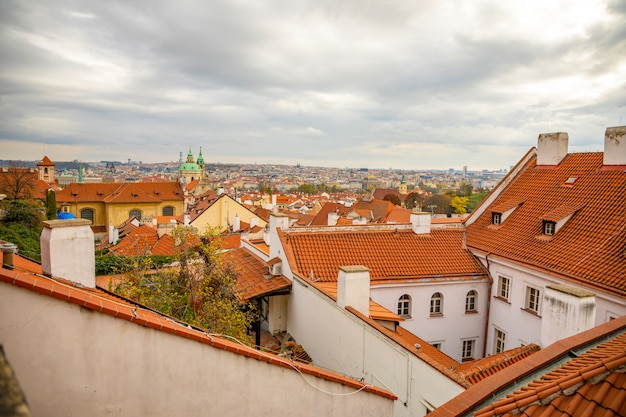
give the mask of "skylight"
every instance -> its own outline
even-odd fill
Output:
[[[565,182],[566,185],[573,185],[578,179],[578,177],[569,177]]]

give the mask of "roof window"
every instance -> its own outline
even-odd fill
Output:
[[[543,234],[549,236],[553,236],[555,232],[556,228],[556,223],[552,221],[543,221]]]
[[[578,177],[572,176],[573,177],[569,177],[564,183],[564,185],[569,186],[573,185],[578,179]]]

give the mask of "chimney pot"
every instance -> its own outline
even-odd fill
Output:
[[[1,246],[3,256],[2,260],[2,264],[3,268],[12,270],[14,266],[13,259],[13,254],[16,253],[17,248],[15,244],[10,243],[6,243]]]
[[[626,126],[620,126],[618,127],[610,127],[606,129],[604,147],[604,165],[626,165]]]
[[[537,165],[557,166],[568,153],[568,134],[564,132],[556,132],[554,133],[548,133],[540,134],[538,138],[537,157]]]
[[[90,226],[92,221],[84,219],[70,219],[66,220],[49,220],[43,222],[44,228],[40,236],[42,269],[45,276],[64,278],[87,287],[95,288],[95,262],[94,235]]]

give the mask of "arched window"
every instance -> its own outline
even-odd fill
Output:
[[[431,297],[430,306],[430,314],[433,315],[439,315],[443,314],[443,296],[441,293],[437,292],[438,293],[434,293]]]
[[[94,210],[89,208],[85,208],[80,210],[80,218],[90,220],[93,225],[94,223]]]
[[[403,294],[399,299],[398,301],[397,312],[399,316],[406,317],[410,317],[411,309],[411,299],[410,295],[406,294]]]
[[[465,311],[468,312],[474,312],[476,311],[476,307],[477,293],[475,290],[471,290],[467,293],[465,301]]]
[[[165,216],[173,216],[174,214],[174,207],[170,206],[165,206],[167,207],[163,207],[162,211],[162,215]]]
[[[135,217],[139,220],[141,220],[142,215],[140,210],[136,209],[134,209],[129,212],[129,217]]]

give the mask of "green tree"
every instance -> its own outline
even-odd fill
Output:
[[[313,192],[313,186],[310,184],[302,184],[298,187],[298,191],[305,194],[312,194]]]
[[[467,182],[463,182],[460,186],[458,191],[458,195],[461,196],[469,197],[472,195],[473,191],[473,187],[471,183]]]
[[[253,306],[240,300],[237,294],[236,275],[222,257],[219,236],[210,233],[200,238],[185,228],[177,228],[174,233],[178,249],[176,267],[153,270],[149,264],[139,265],[120,282],[114,285],[112,289],[117,293],[195,326],[205,329],[212,333],[228,335],[244,342],[251,342],[248,330],[256,317]]]
[[[52,220],[57,218],[57,213],[56,196],[53,190],[48,190],[46,196],[46,216],[48,220]]]
[[[35,260],[40,260],[40,235],[43,227],[42,220],[44,220],[44,206],[40,200],[19,199],[11,201],[4,201],[0,210],[3,214],[2,222],[0,222],[0,239],[16,244],[18,247],[20,254]]]
[[[466,208],[468,204],[469,198],[467,197],[462,197],[456,196],[458,197],[454,197],[451,201],[450,204],[454,209],[456,214],[463,214],[467,213],[467,209]]]
[[[443,194],[436,194],[429,197],[424,201],[423,210],[425,211],[429,211],[434,214],[451,214],[452,210],[450,203],[453,197]]]

